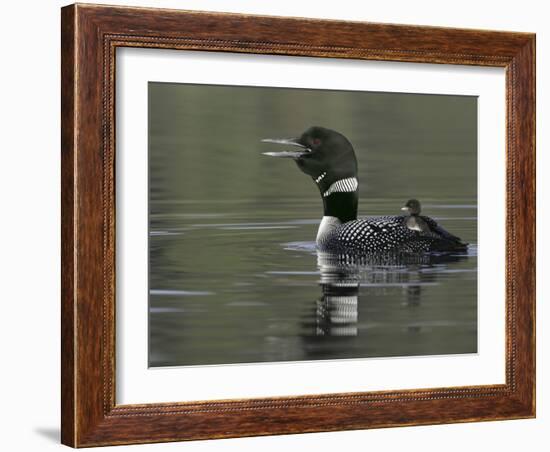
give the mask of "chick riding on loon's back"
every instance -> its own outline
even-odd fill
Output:
[[[409,229],[418,231],[423,232],[429,232],[429,227],[420,215],[421,211],[421,205],[419,201],[415,199],[411,199],[400,209],[406,212],[410,215],[406,219],[405,223]]]
[[[467,245],[437,224],[433,219],[420,215],[420,202],[411,199],[403,209],[407,208],[410,215],[386,216],[357,219],[358,197],[357,162],[353,147],[346,137],[335,131],[321,127],[311,127],[298,138],[286,139],[264,139],[263,142],[291,146],[295,149],[278,152],[263,152],[267,156],[292,158],[297,164],[301,171],[310,176],[317,185],[323,201],[324,215],[321,221],[316,240],[318,248],[322,251],[341,253],[366,253],[452,251],[464,251]]]

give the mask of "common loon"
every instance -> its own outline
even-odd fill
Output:
[[[288,139],[264,139],[262,142],[293,146],[290,150],[279,152],[263,152],[267,156],[293,158],[300,170],[311,177],[317,186],[322,197],[324,212],[317,234],[316,243],[319,250],[327,252],[349,254],[410,253],[441,251],[441,252],[466,250],[467,244],[445,230],[429,217],[421,216],[428,229],[419,231],[407,226],[408,216],[385,216],[357,219],[358,197],[357,160],[353,147],[346,137],[335,131],[322,127],[314,126],[306,130],[300,137]]]

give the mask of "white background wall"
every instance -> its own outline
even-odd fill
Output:
[[[1,449],[9,451],[41,451],[62,449],[59,444],[60,290],[60,229],[59,58],[60,1],[29,0],[6,2],[2,4],[0,90],[1,123],[0,181],[2,206],[0,259],[2,288],[0,401]],[[550,310],[544,306],[549,287],[545,253],[550,251],[546,225],[550,217],[542,208],[550,202],[550,178],[544,178],[549,166],[548,146],[549,132],[542,124],[549,124],[550,48],[549,14],[543,1],[479,1],[463,0],[459,2],[388,0],[383,2],[282,0],[267,2],[259,0],[160,0],[112,0],[119,4],[295,16],[537,32],[537,86],[538,203],[538,354],[538,412],[536,420],[512,421],[269,437],[123,447],[116,450],[257,451],[312,449],[321,450],[361,450],[454,451],[494,449],[503,452],[521,449],[536,451],[548,450],[548,440],[542,441],[550,429],[548,361],[550,354],[546,351],[550,337],[546,330]]]

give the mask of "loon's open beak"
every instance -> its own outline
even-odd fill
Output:
[[[312,151],[305,146],[298,142],[296,138],[289,139],[262,139],[261,141],[266,143],[270,143],[281,144],[301,148],[297,150],[289,150],[277,152],[264,152],[261,154],[274,157],[292,158],[296,159],[308,154]]]

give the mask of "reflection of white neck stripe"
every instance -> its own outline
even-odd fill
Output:
[[[358,182],[355,177],[351,177],[334,182],[323,194],[323,197],[327,197],[333,193],[338,192],[353,192],[357,190],[358,186]]]

